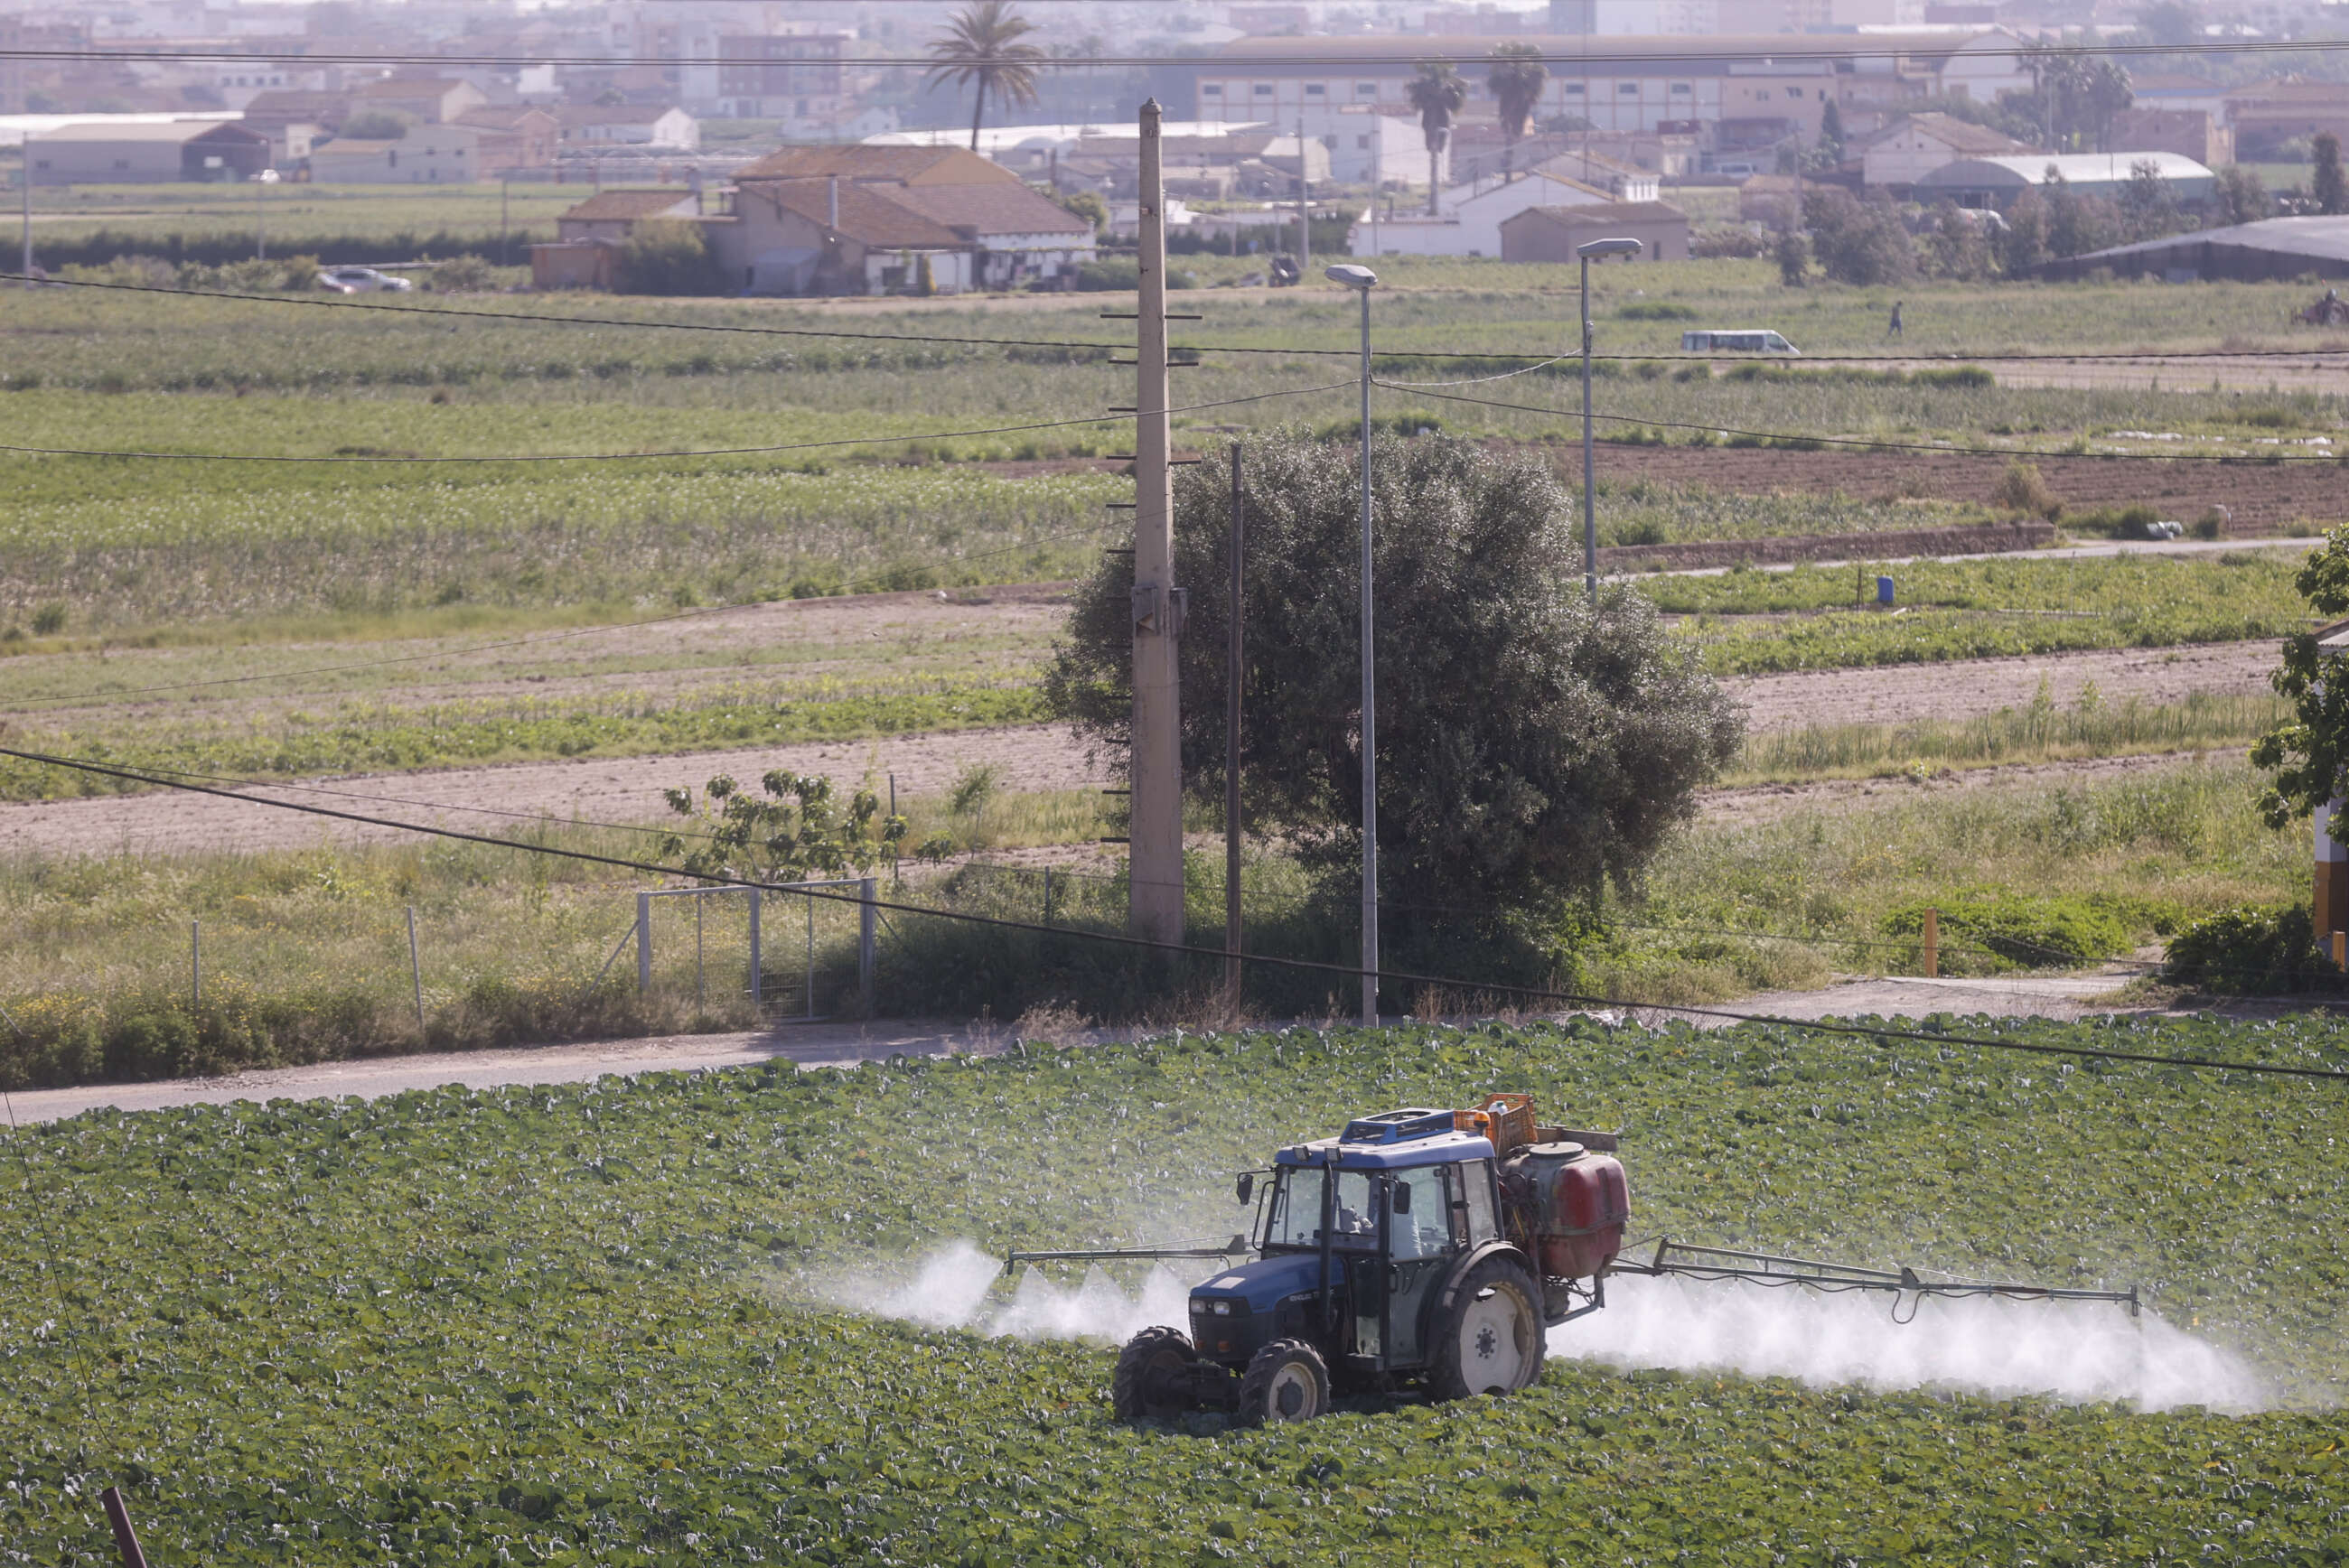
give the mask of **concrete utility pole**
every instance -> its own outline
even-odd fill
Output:
[[[1378,280],[1371,268],[1340,263],[1325,269],[1326,277],[1358,292],[1361,309],[1361,416],[1360,579],[1361,806],[1362,837],[1361,969],[1362,1022],[1366,1027],[1378,1025],[1379,939],[1377,827],[1377,786],[1371,399],[1372,382],[1370,295]]]
[[[1178,654],[1185,596],[1174,583],[1165,238],[1161,108],[1154,98],[1141,108],[1138,264],[1134,578],[1132,594],[1133,708],[1131,744],[1130,934],[1154,941],[1179,944],[1184,934]]]
[[[1230,446],[1231,479],[1229,527],[1226,666],[1226,991],[1236,1008],[1242,994],[1242,864],[1241,818],[1242,694],[1244,673],[1244,562],[1245,505],[1242,444],[1236,440]]]
[[[1298,139],[1299,169],[1297,186],[1299,231],[1299,263],[1300,279],[1310,263],[1309,201],[1305,148],[1306,144],[1303,116],[1300,110],[1298,125]]]
[[[28,136],[21,144],[24,154],[21,174],[22,187],[22,288],[33,288],[34,253],[32,233],[32,157]]]
[[[1593,258],[1638,254],[1643,246],[1638,239],[1624,237],[1594,240],[1576,246],[1580,264],[1581,371],[1583,414],[1583,469],[1584,557],[1587,595],[1594,604],[1599,594],[1596,566],[1595,487],[1591,394],[1591,359],[1595,325],[1589,312],[1589,269]]]

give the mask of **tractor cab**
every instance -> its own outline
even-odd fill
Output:
[[[1492,1145],[1487,1137],[1454,1130],[1452,1112],[1413,1109],[1360,1119],[1335,1137],[1279,1150],[1257,1196],[1256,1257],[1195,1287],[1189,1304],[1194,1341],[1203,1357],[1238,1370],[1267,1343],[1282,1336],[1310,1336],[1353,1371],[1378,1375],[1422,1361],[1421,1309],[1451,1264],[1476,1245],[1499,1241]]]

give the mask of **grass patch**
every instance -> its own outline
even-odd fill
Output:
[[[1818,726],[1753,733],[1722,782],[1730,786],[1906,773],[1921,777],[1940,767],[1981,768],[2246,746],[2286,718],[2290,705],[2273,696],[2227,696],[2197,692],[2176,704],[2087,702],[2059,708],[2049,699],[2044,685],[2033,704],[1965,720]]]

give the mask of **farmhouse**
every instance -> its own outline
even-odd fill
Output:
[[[1381,253],[1450,256],[1499,256],[1502,253],[1501,226],[1506,220],[1531,208],[1607,204],[1615,200],[1613,192],[1567,175],[1562,170],[1578,165],[1579,159],[1570,154],[1509,181],[1446,189],[1440,200],[1438,215],[1399,211],[1379,222],[1377,243]],[[1354,254],[1369,254],[1371,224],[1367,215],[1350,230],[1348,247]]]
[[[354,115],[375,111],[398,115],[421,123],[431,124],[452,122],[468,111],[487,107],[487,95],[468,81],[439,78],[394,78],[361,84],[351,90],[349,112]]]
[[[1630,237],[1643,242],[1640,260],[1661,261],[1690,259],[1690,224],[1682,211],[1660,201],[1529,208],[1501,222],[1501,259],[1509,262],[1572,263],[1576,245],[1602,237]]]
[[[583,148],[635,146],[688,150],[699,148],[699,122],[687,111],[675,106],[639,104],[613,105],[564,105],[553,110],[558,125],[558,139],[564,146]]]
[[[719,261],[747,294],[895,294],[925,286],[942,294],[1072,279],[1075,270],[1096,252],[1092,226],[1012,179],[923,184],[826,175],[819,178],[740,181],[732,226],[710,235]]]

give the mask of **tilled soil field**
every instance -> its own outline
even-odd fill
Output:
[[[2228,507],[2234,533],[2272,533],[2296,522],[2331,523],[2349,517],[2349,469],[2333,462],[2152,460],[2054,456],[2032,459],[2051,492],[2070,510],[2152,505],[2166,517],[2191,522],[2210,506]],[[1601,446],[1596,462],[1601,484],[1642,480],[1749,493],[1816,493],[1837,491],[1861,497],[1928,497],[1989,503],[2011,459],[2005,455],[1861,451],[1798,451],[1764,449]],[[1579,455],[1560,448],[1557,460],[1570,478],[1579,477]]]

